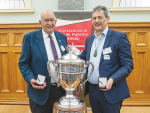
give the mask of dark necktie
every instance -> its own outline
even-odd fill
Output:
[[[47,36],[50,38],[50,43],[52,50],[55,62],[57,59],[58,61],[58,57],[55,45],[51,35]]]

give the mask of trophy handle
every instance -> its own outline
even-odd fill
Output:
[[[48,61],[47,65],[47,69],[49,73],[49,76],[57,83],[57,82],[51,74],[50,68],[50,64],[51,62],[54,66],[56,70],[57,66],[57,65],[53,59],[52,61]],[[58,85],[59,84],[57,84],[57,85]]]
[[[84,70],[88,67],[89,63],[90,64],[92,65],[92,69],[90,74],[88,78],[81,84],[80,85],[81,87],[88,81],[92,74],[94,69],[94,64],[91,62],[87,61],[86,64],[88,65],[85,65]]]

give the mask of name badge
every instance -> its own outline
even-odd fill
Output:
[[[62,51],[65,51],[65,48],[62,46],[60,46]]]
[[[110,47],[103,49],[103,55],[107,54],[112,52],[111,47]]]
[[[104,60],[110,60],[110,56],[108,55],[104,55]]]

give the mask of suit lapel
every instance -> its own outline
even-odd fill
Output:
[[[88,47],[87,51],[88,49],[88,53],[87,57],[88,55],[87,60],[89,61],[91,49],[93,42],[93,41],[95,37],[93,34],[90,38],[91,39],[87,42],[88,44],[86,45],[88,45],[87,49]]]
[[[41,28],[38,33],[37,36],[37,43],[40,51],[45,62],[47,64],[48,59],[45,46],[42,33],[42,28]]]
[[[108,47],[110,42],[112,38],[111,36],[112,34],[111,33],[111,29],[108,28],[107,36],[106,37],[103,48],[104,49]],[[104,55],[103,54],[103,49],[102,52],[100,62],[100,64],[103,59]]]

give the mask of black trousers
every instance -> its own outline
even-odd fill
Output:
[[[61,97],[65,95],[65,90],[60,86],[61,87],[57,87],[57,85],[53,86],[52,84],[51,86],[49,96],[47,101],[45,105],[42,106],[35,103],[30,99],[29,100],[30,108],[32,113],[52,113],[53,111],[53,103]]]

